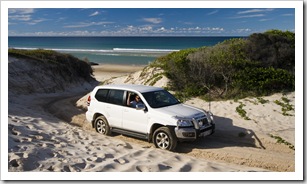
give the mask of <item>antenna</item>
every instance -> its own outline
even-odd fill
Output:
[[[210,89],[209,92],[209,110],[211,113],[211,102]]]

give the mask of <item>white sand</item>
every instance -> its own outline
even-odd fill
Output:
[[[97,81],[103,81],[111,78],[128,75],[129,74],[143,69],[146,66],[126,65],[108,64],[102,64],[100,65],[96,65],[92,66],[93,70],[94,70],[94,74]]]
[[[267,171],[295,172],[295,151],[287,145],[280,143],[276,143],[276,139],[269,136],[275,134],[295,147],[295,111],[288,111],[292,116],[285,116],[281,114],[281,106],[277,105],[274,100],[281,101],[282,93],[263,98],[270,102],[261,105],[256,98],[239,100],[238,102],[228,101],[211,102],[211,111],[215,114],[216,124],[216,133],[202,140],[190,143],[179,143],[177,153],[154,148],[152,144],[145,141],[120,135],[106,136],[97,134],[85,120],[84,111],[80,107],[86,107],[85,102],[87,95],[75,96],[82,89],[75,89],[68,93],[45,94],[39,95],[10,96],[9,103],[8,132],[8,171],[43,171],[47,172],[52,171],[66,172],[75,171],[84,171],[93,172],[97,171],[118,172],[196,172],[224,172]],[[99,65],[95,70],[94,76],[99,79],[107,79],[136,71],[143,67],[124,67],[116,66],[117,70],[106,69],[105,71]],[[133,178],[113,178],[119,180],[124,179],[129,180],[147,179],[156,180],[181,178],[187,175],[175,174],[158,176],[154,176]],[[208,102],[195,98],[185,103],[208,109]],[[242,107],[247,111],[247,116],[252,120],[245,120],[235,111],[241,102],[247,106]],[[294,107],[295,93],[289,93],[286,97]],[[236,174],[227,175],[223,178],[215,178],[216,179],[239,179]],[[205,180],[214,178],[207,176],[206,178],[185,178],[189,180]],[[117,81],[121,83],[128,78],[123,76],[121,80],[115,78],[112,82]],[[99,180],[110,179],[106,172],[105,177],[95,178]],[[262,179],[255,175],[244,179]],[[77,175],[71,179],[80,179],[81,175]],[[45,178],[55,179],[53,175],[49,175]],[[141,73],[129,75],[135,77]],[[58,119],[59,116],[66,121]],[[158,84],[163,87],[163,82]],[[74,106],[77,103],[79,109]],[[277,180],[283,178],[278,176]],[[29,177],[34,176],[29,173]]]

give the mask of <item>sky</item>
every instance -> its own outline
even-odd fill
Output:
[[[96,8],[32,8],[8,8],[8,35],[11,36],[247,36],[253,33],[264,32],[271,29],[276,29],[295,32],[295,8]]]

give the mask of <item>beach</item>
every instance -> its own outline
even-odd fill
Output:
[[[123,76],[127,75],[134,72],[142,70],[146,65],[131,65],[125,64],[127,65],[111,64],[102,64],[98,65],[93,65],[92,67],[94,71],[94,77],[99,81],[103,81],[107,80],[111,78]]]
[[[166,151],[154,148],[153,144],[139,139],[117,134],[110,136],[98,135],[85,119],[86,104],[89,88],[88,86],[80,86],[65,92],[47,94],[11,95],[9,99],[8,134],[8,172],[15,172],[31,171],[40,172],[166,172],[246,172],[250,171],[257,172],[295,172],[295,151],[285,144],[279,143],[271,135],[279,136],[295,147],[295,111],[289,112],[293,116],[282,116],[280,107],[274,101],[286,97],[295,106],[295,92],[285,95],[277,94],[263,98],[269,101],[265,104],[257,103],[257,99],[253,98],[236,101],[217,101],[210,104],[216,123],[216,133],[199,141],[179,143],[176,152]],[[128,80],[127,77],[136,76],[144,66],[110,65],[99,65],[94,67],[94,76],[98,81],[110,78],[109,82]],[[194,97],[185,103],[208,110],[209,103]],[[251,120],[244,120],[235,110],[240,102],[246,105],[247,114]]]

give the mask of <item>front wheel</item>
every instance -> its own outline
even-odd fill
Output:
[[[177,140],[174,134],[172,134],[171,129],[167,127],[160,127],[155,131],[153,135],[153,139],[154,145],[158,148],[167,150],[172,151],[176,148],[177,144]]]
[[[108,122],[104,116],[100,116],[96,118],[95,123],[95,128],[98,133],[106,135],[110,135],[111,133],[111,132]]]

